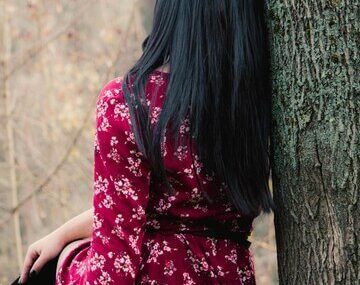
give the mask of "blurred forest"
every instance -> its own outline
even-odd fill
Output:
[[[0,137],[0,285],[7,284],[18,275],[28,246],[53,230],[72,217],[89,208],[92,201],[93,150],[95,101],[101,87],[111,78],[123,75],[141,54],[141,44],[151,26],[154,1],[148,0],[31,0],[0,0],[0,118],[2,130]],[[255,257],[255,269],[258,285],[278,284],[275,241],[272,214],[256,218],[255,230],[251,237],[252,244],[251,249]]]

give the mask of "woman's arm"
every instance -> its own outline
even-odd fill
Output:
[[[134,134],[131,129],[129,111],[125,101],[122,89],[123,78],[118,77],[108,82],[101,90],[97,100],[96,117],[96,128],[94,158],[94,194],[93,198],[94,216],[94,228],[92,237],[91,250],[88,257],[91,264],[81,280],[81,284],[132,285],[136,283],[141,265],[141,254],[146,226],[146,211],[149,201],[149,194],[151,170],[149,162],[134,141]]]
[[[57,256],[67,244],[75,240],[91,237],[92,235],[93,207],[76,216],[43,238],[30,245],[27,251],[22,271],[20,275],[20,283],[25,283],[27,280],[30,272],[34,271],[38,273],[46,263]]]
[[[68,221],[53,232],[54,236],[58,236],[64,245],[75,240],[84,238],[91,237],[92,233],[93,210],[93,207],[87,210],[75,217]]]

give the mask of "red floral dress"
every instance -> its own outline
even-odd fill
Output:
[[[252,231],[252,219],[244,218],[230,204],[225,194],[224,184],[216,180],[214,176],[204,172],[197,155],[191,156],[189,143],[175,148],[165,140],[162,144],[162,154],[170,182],[176,192],[169,194],[165,188],[152,182],[148,163],[143,155],[138,149],[132,132],[128,106],[125,102],[122,90],[122,78],[118,77],[109,81],[100,91],[96,107],[96,133],[94,147],[94,178],[93,201],[94,213],[92,238],[81,243],[67,255],[62,263],[56,276],[56,285],[67,284],[101,285],[112,284],[143,284],[162,285],[181,284],[185,285],[206,284],[255,284],[253,261],[252,253],[246,247],[232,240],[197,235],[190,232],[194,229],[207,229],[200,221],[204,218],[220,221],[232,231]],[[157,121],[170,74],[155,70],[150,75],[145,89],[149,107],[151,96],[157,93],[154,107],[151,110],[152,124]],[[185,119],[180,129],[181,136],[186,136],[189,131],[189,121]],[[199,182],[215,202],[210,204],[199,189]]]

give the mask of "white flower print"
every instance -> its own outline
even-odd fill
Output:
[[[123,216],[120,212],[119,214],[117,214],[115,221],[116,224],[122,223],[124,220]]]
[[[115,225],[112,230],[111,233],[116,235],[118,237],[122,239],[125,237],[124,233],[122,229],[122,226],[120,225]]]
[[[117,149],[115,148],[111,148],[110,153],[107,154],[107,157],[113,160],[117,163],[120,163],[121,161],[121,156],[119,154]]]
[[[99,275],[98,281],[100,285],[106,285],[111,284],[112,280],[109,273],[105,271],[102,271],[100,277]]]
[[[135,140],[135,136],[133,132],[131,132],[125,131],[126,138],[125,145],[127,142],[131,142],[130,143],[135,145],[136,144]]]
[[[159,229],[160,227],[160,223],[159,221],[155,219],[152,219],[147,221],[147,225],[151,226],[151,228]]]
[[[112,196],[111,196],[108,194],[106,194],[104,198],[103,198],[101,202],[104,207],[109,209],[110,208],[115,204],[113,200]]]
[[[167,275],[171,276],[177,269],[176,268],[174,265],[174,262],[171,260],[167,260],[169,261],[166,261],[165,265],[163,271],[164,269],[164,274]]]
[[[243,284],[247,284],[248,281],[252,279],[253,270],[250,267],[246,266],[242,267],[244,268],[237,267],[237,271],[239,278]]]
[[[183,274],[183,285],[194,285],[196,284],[192,278],[191,278],[189,273],[185,272]]]
[[[181,135],[183,135],[187,134],[190,130],[190,121],[188,116],[186,116],[183,120],[180,126],[179,131]]]
[[[138,243],[139,238],[138,234],[137,236],[131,235],[129,237],[129,241],[130,245],[134,251],[135,254],[139,255],[140,253],[140,248],[139,248],[137,243]]]
[[[166,136],[166,129],[165,131],[165,136],[163,137],[163,141],[162,141],[160,146],[161,148],[161,157],[164,158],[166,157],[168,150],[167,152],[166,141],[167,141]]]
[[[173,154],[176,156],[179,161],[181,161],[185,160],[186,157],[188,153],[187,147],[188,148],[186,145],[180,145]]]
[[[108,119],[105,117],[104,117],[100,125],[97,129],[100,133],[102,131],[106,132],[110,126]]]
[[[128,170],[133,173],[133,175],[137,177],[142,176],[142,171],[141,173],[140,167],[139,167],[142,162],[142,159],[140,158],[128,157],[127,159],[130,166],[126,166],[126,168],[130,169]]]
[[[232,249],[229,255],[225,255],[225,259],[226,259],[235,264],[237,263],[237,253],[235,249]]]
[[[196,168],[196,172],[198,175],[201,171],[203,166],[202,162],[200,162],[199,157],[198,155],[195,155],[194,164],[195,170]]]
[[[120,103],[115,105],[114,114],[114,118],[116,118],[120,117],[122,121],[123,120],[130,120],[130,115],[128,106],[122,103]]]
[[[140,205],[137,207],[132,209],[133,215],[132,213],[132,218],[135,219],[140,220],[144,217],[145,213],[145,212],[144,208]]]
[[[154,207],[155,210],[160,213],[165,211],[169,209],[172,205],[172,203],[176,198],[175,196],[166,194],[166,195],[165,199],[160,199],[157,206]]]
[[[135,276],[134,268],[133,267],[129,254],[128,254],[124,252],[117,257],[116,258],[114,262],[114,266],[116,270],[116,272],[122,272],[126,275],[130,274],[133,279]]]
[[[158,122],[159,117],[161,110],[161,108],[159,107],[154,107],[151,113],[151,124],[154,124]]]
[[[185,168],[183,169],[183,173],[186,174],[187,177],[191,179],[195,178],[194,177],[193,166],[192,164],[190,168]],[[178,172],[179,174],[182,172]]]
[[[131,197],[134,201],[138,200],[138,196],[130,183],[129,179],[122,175],[121,178],[115,181],[114,182],[116,192],[117,190],[118,195],[122,195],[126,198]]]
[[[162,75],[157,75],[153,74],[149,76],[149,81],[150,83],[154,83],[159,86],[162,86],[164,83],[164,77],[163,79]]]
[[[102,227],[103,221],[103,219],[99,218],[99,214],[97,213],[96,212],[93,216],[93,229],[96,230],[97,230]]]
[[[107,179],[108,178],[104,178],[100,175],[98,175],[96,180],[94,182],[94,193],[95,195],[99,195],[101,192],[105,193],[107,191],[109,183]]]
[[[97,118],[103,117],[105,114],[108,108],[108,103],[103,101],[102,99],[97,106]]]
[[[90,270],[93,271],[97,270],[102,269],[105,263],[105,258],[104,256],[99,254],[96,251],[93,256],[90,260]]]
[[[147,263],[154,263],[159,264],[158,258],[162,255],[167,252],[177,251],[179,249],[175,248],[172,248],[168,246],[168,242],[164,240],[160,243],[161,242],[154,242],[156,241],[150,239],[146,244],[147,247],[150,252],[150,253],[146,262]]]
[[[117,145],[119,142],[116,136],[112,136],[111,138],[110,145],[113,146]]]
[[[208,237],[207,240],[209,244],[210,242],[210,245],[212,256],[216,256],[217,254],[217,243],[215,238]]]

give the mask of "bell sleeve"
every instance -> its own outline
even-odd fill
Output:
[[[122,89],[122,78],[118,77],[108,82],[102,89],[99,94],[96,105],[96,131],[94,147],[94,173],[93,204],[94,212],[92,241],[89,253],[89,262],[84,284],[97,284],[101,285],[110,284],[135,284],[141,261],[141,250],[146,222],[145,210],[148,204],[149,194],[150,170],[144,156],[138,149],[134,139],[134,135],[130,127],[130,119],[128,107],[124,99]]]

